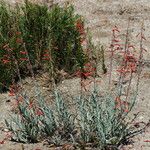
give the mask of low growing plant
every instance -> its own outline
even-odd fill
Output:
[[[20,142],[29,143],[34,143],[38,141],[40,129],[40,115],[42,115],[42,111],[38,108],[36,108],[32,101],[29,98],[24,95],[24,97],[20,97],[20,98],[16,100],[18,113],[17,115],[11,116],[11,120],[9,120],[9,123],[6,119],[5,121],[8,128],[12,133],[13,134],[12,139],[13,140]]]

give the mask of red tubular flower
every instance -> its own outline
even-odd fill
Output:
[[[119,42],[121,41],[117,39],[113,39],[113,42]]]
[[[89,63],[87,63],[85,64],[83,69],[77,71],[75,75],[81,77],[82,79],[86,79],[91,76],[94,75],[94,74],[96,70],[96,68],[91,65],[93,64]]]
[[[115,107],[116,109],[121,107],[121,102],[122,104],[120,97],[116,97],[115,101],[116,103]]]
[[[84,27],[84,26],[83,22],[79,19],[76,24],[76,27],[79,32],[81,35],[85,34]]]
[[[118,33],[120,33],[120,32],[117,26],[115,26],[112,30],[113,34],[113,37],[116,38]]]
[[[93,75],[94,71],[96,71],[96,67],[93,67],[91,63],[86,63],[84,66],[84,71],[87,72],[91,72]]]
[[[16,39],[16,43],[20,43],[19,44],[23,42],[22,39],[18,38]]]
[[[15,96],[15,92],[14,85],[11,85],[9,91],[9,96]]]
[[[1,142],[0,140],[0,144],[4,144],[5,142],[3,139]]]
[[[9,96],[15,96],[15,93],[13,89],[11,89],[9,93]]]
[[[93,73],[91,72],[87,72],[82,74],[86,77],[93,75]]]
[[[49,50],[44,50],[45,54],[43,54],[43,56],[42,60],[51,60],[50,53],[49,55]]]
[[[39,108],[37,109],[36,110],[36,115],[39,116],[44,115],[44,112]]]
[[[29,104],[29,109],[33,108],[33,101],[30,101]]]
[[[144,142],[148,142],[146,143],[150,142],[150,140],[144,140]]]
[[[137,68],[137,65],[134,63],[130,63],[132,64],[128,64],[130,65],[128,66],[131,71],[132,72],[136,72]]]
[[[17,35],[21,35],[21,32],[17,31],[16,34]]]
[[[21,52],[19,53],[24,55],[28,53],[25,51],[19,51]]]
[[[76,27],[78,32],[79,32],[80,36],[80,43],[83,44],[86,38],[85,36],[85,32],[84,25],[81,19],[78,19],[76,23]]]
[[[124,67],[120,69],[117,69],[117,72],[125,74],[131,71],[127,70],[129,69],[125,69]]]
[[[117,26],[116,26],[111,30],[114,32],[118,32],[119,33],[120,32]]]
[[[3,64],[7,64],[12,61],[5,59],[2,60]]]
[[[132,54],[126,54],[125,56],[125,60],[128,62],[137,62],[137,61],[134,55]]]
[[[15,96],[15,93],[14,92],[10,92],[9,95],[10,96]]]
[[[124,112],[128,113],[130,111],[127,109],[128,108],[124,109]]]
[[[82,79],[87,79],[87,77],[91,75],[88,71],[88,74],[87,72],[83,72],[78,70],[75,75],[81,78]]]
[[[21,61],[27,61],[29,59],[25,58],[20,58]]]

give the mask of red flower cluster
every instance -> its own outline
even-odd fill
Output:
[[[86,79],[90,76],[93,76],[96,70],[95,66],[94,68],[90,63],[86,63],[88,64],[85,64],[83,70],[77,71],[76,75],[82,78],[82,79]]]
[[[25,56],[28,54],[26,51],[20,51],[20,53],[23,57],[20,58],[20,61],[27,61],[29,59]]]
[[[17,35],[21,35],[21,32],[17,31],[16,34]]]
[[[23,40],[19,38],[17,38],[16,41],[16,43],[21,44],[23,43]]]
[[[14,50],[13,48],[10,48],[9,44],[5,44],[3,47],[3,49],[7,51],[8,52],[10,52]]]
[[[2,59],[2,63],[5,64],[7,64],[11,62],[10,59],[9,55],[4,55]]]
[[[42,60],[51,60],[51,58],[49,54],[49,50],[44,50],[45,54],[44,52]]]
[[[30,101],[29,104],[28,108],[29,106],[29,109],[31,109],[33,108],[33,101]]]
[[[39,116],[44,115],[44,112],[39,108],[37,108],[36,111],[36,115]]]
[[[81,37],[80,36],[80,41],[82,44],[85,40],[85,33],[84,24],[82,20],[80,19],[78,19],[76,23],[76,27]]]
[[[14,85],[11,85],[9,91],[9,96],[15,96],[15,90]]]
[[[117,109],[122,108],[124,112],[127,112],[125,113],[129,112],[129,103],[125,101],[122,101],[120,97],[116,97],[115,102],[116,104],[115,109]]]
[[[128,66],[124,67],[124,66],[119,69],[117,69],[117,72],[122,73],[120,74],[124,75],[131,72],[131,73],[135,73],[137,70],[137,64],[132,62],[126,65]]]
[[[90,80],[87,80],[88,78],[93,76],[95,74],[96,68],[91,65],[93,64],[90,63],[88,63],[84,65],[84,68],[76,72],[76,76],[80,77],[81,79],[81,88],[84,88],[85,91],[87,91],[87,86],[91,85],[89,84],[93,82],[90,78]]]
[[[82,21],[80,20],[82,19],[78,19],[76,25],[77,30],[78,30],[81,35],[85,34],[84,27],[84,25]]]

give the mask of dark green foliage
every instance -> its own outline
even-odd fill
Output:
[[[44,64],[52,71],[63,69],[69,73],[73,73],[77,67],[83,67],[86,59],[85,55],[83,51],[81,40],[81,35],[77,27],[77,22],[80,18],[79,16],[74,14],[74,11],[72,6],[65,7],[63,8],[57,5],[53,6],[50,10],[47,6],[31,3],[25,0],[25,5],[21,7],[10,8],[3,3],[0,6],[0,67],[1,65],[0,71],[1,75],[0,80],[1,84],[2,82],[11,83],[12,77],[17,79],[17,73],[18,71],[16,65],[17,63],[19,69],[22,76],[26,76],[27,69],[29,64],[29,60],[33,67],[43,67],[43,63]],[[3,59],[10,61],[4,63]],[[19,53],[23,51],[25,54]],[[6,54],[8,58],[6,59],[5,56]]]
[[[41,63],[43,51],[48,48],[49,38],[49,25],[48,27],[49,21],[49,12],[47,7],[45,6],[41,6],[37,4],[33,4],[26,1],[25,5],[23,8],[23,12],[24,14],[25,15],[20,17],[20,31],[21,31],[23,35],[23,39],[26,43],[26,47],[29,53],[30,58],[33,64],[36,63]]]
[[[63,8],[61,8],[57,6],[53,7],[51,12],[50,15],[50,27],[51,31],[50,32],[52,53],[54,58],[55,66],[56,66],[60,69],[64,68],[67,71],[72,71],[72,67],[78,64],[80,67],[83,66],[84,62],[84,56],[82,47],[80,41],[80,34],[76,27],[77,20],[79,19],[79,16],[74,15],[74,12],[73,7]]]

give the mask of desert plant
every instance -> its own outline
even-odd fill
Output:
[[[42,115],[43,114],[41,110],[40,109],[35,107],[35,105],[33,105],[33,103],[28,97],[24,95],[24,97],[22,97],[17,100],[16,99],[17,104],[18,114],[13,116],[11,116],[11,120],[9,120],[9,123],[6,119],[5,121],[8,128],[12,133],[13,134],[12,139],[19,142],[30,143],[30,142],[33,143],[37,142],[38,140],[40,130],[39,119],[40,115]]]
[[[29,56],[31,60],[33,65],[37,64],[41,64],[43,56],[44,50],[48,49],[49,37],[49,15],[48,7],[42,5],[34,4],[26,0],[25,3],[25,4],[22,8],[23,14],[25,15],[21,15],[19,19],[20,23],[19,24],[19,28],[23,35],[22,36],[23,40],[26,42],[26,46],[28,53],[29,51]]]
[[[56,73],[53,73],[54,78],[57,78],[57,71],[62,69],[72,74],[75,69],[79,67],[83,67],[86,60],[86,55],[84,52],[82,45],[83,38],[83,34],[85,34],[83,21],[79,15],[75,15],[74,10],[72,6],[62,7],[56,5],[49,9],[44,5],[34,4],[26,0],[24,5],[21,7],[10,8],[5,4],[1,2],[0,9],[0,46],[1,50],[0,57],[0,64],[1,66],[0,71],[2,74],[0,80],[4,85],[4,80],[3,76],[7,74],[8,79],[6,82],[10,83],[12,77],[16,78],[16,73],[15,62],[17,62],[21,75],[24,76],[28,75],[28,70],[29,60],[34,69],[45,66],[51,71]],[[5,56],[8,55],[8,58]]]
[[[75,116],[74,118],[73,115],[69,112],[68,108],[65,103],[61,94],[56,90],[54,94],[55,98],[56,116],[57,114],[57,124],[58,128],[60,128],[61,129],[63,134],[61,135],[66,137],[73,132],[75,128],[74,120]]]
[[[78,31],[78,27],[79,25],[78,20],[81,20],[79,16],[74,14],[74,10],[72,6],[71,7],[61,8],[57,6],[54,6],[52,9],[51,13],[49,14],[50,18],[50,27],[51,47],[51,52],[53,57],[54,63],[54,65],[58,67],[58,69],[64,69],[67,71],[72,71],[74,66],[75,68],[76,66],[77,65],[81,67],[82,67],[85,61],[85,58],[83,50],[81,43],[81,35],[79,29]]]
[[[131,45],[129,47],[128,38],[129,34],[127,29],[125,45],[122,58],[121,68],[118,69],[119,75],[119,82],[116,91],[111,89],[114,53],[122,48],[117,38],[119,37],[114,34],[120,32],[116,26],[113,30],[113,34],[111,46],[111,53],[109,81],[109,87],[107,91],[99,94],[96,88],[96,65],[95,67],[96,61],[93,55],[92,55],[87,59],[82,47],[83,42],[85,39],[85,33],[83,20],[78,15],[74,15],[73,7],[68,7],[62,8],[57,5],[50,10],[45,6],[42,6],[30,3],[26,1],[20,14],[19,8],[12,19],[12,11],[8,11],[4,5],[0,8],[1,14],[1,24],[6,15],[7,22],[4,22],[6,29],[2,30],[5,26],[1,26],[1,40],[3,44],[1,46],[2,50],[0,54],[0,68],[5,70],[0,79],[3,81],[4,75],[10,73],[8,79],[14,78],[16,72],[18,71],[20,77],[20,70],[25,69],[26,65],[30,66],[31,73],[36,85],[32,66],[37,65],[48,64],[50,69],[63,69],[66,71],[71,72],[78,66],[80,70],[76,73],[81,77],[81,91],[79,96],[75,102],[77,110],[75,115],[73,116],[65,102],[62,95],[57,90],[55,83],[54,84],[55,89],[54,94],[55,107],[53,109],[46,104],[43,97],[41,96],[41,92],[36,86],[35,95],[36,100],[31,98],[24,94],[20,96],[15,93],[18,113],[11,117],[10,121],[5,121],[8,128],[13,134],[12,140],[28,143],[33,142],[37,142],[39,137],[48,136],[52,142],[57,145],[60,145],[62,139],[68,140],[73,137],[75,141],[83,146],[90,142],[102,149],[107,149],[111,147],[117,148],[125,139],[135,132],[130,130],[130,122],[126,121],[126,117],[131,110],[135,103],[140,78],[141,70],[143,48],[142,44],[143,40],[143,30],[141,31],[140,52],[139,60],[137,60],[129,49]],[[89,96],[84,94],[82,83],[92,76],[94,79],[94,90],[90,92]],[[138,80],[135,91],[133,95],[130,94],[131,86],[131,82],[136,71],[137,68],[138,72]],[[126,76],[130,77],[127,90],[126,97],[122,99],[123,83]],[[106,68],[104,62],[104,52],[103,47],[101,47],[102,59],[102,68],[106,73]],[[79,136],[75,136],[73,132],[76,128]],[[89,43],[88,48],[93,49],[93,45]],[[86,63],[88,59],[90,62]],[[90,38],[88,42],[91,42]],[[93,58],[95,62],[93,64]]]
[[[56,128],[57,130],[57,125],[56,118],[54,113],[55,113],[50,106],[48,106],[44,100],[44,99],[40,93],[38,96],[39,101],[38,99],[38,102],[39,106],[42,111],[44,115],[40,116],[41,128],[41,132],[47,135],[48,136],[53,136],[55,132]]]
[[[100,145],[98,146],[102,149],[107,149],[107,148],[112,146],[117,148],[120,143],[121,145],[121,142],[125,141],[126,137],[132,135],[132,130],[134,130],[130,128],[130,122],[126,122],[123,118],[121,119],[120,120],[121,116],[127,115],[127,112],[121,111],[116,108],[116,104],[115,97],[113,94],[107,93],[106,94],[102,96],[98,94],[96,90],[94,90],[89,97],[85,96],[80,96],[77,101],[76,106],[77,104],[78,124],[78,125],[80,129],[80,140],[84,142],[85,143],[89,142],[93,142],[96,145]],[[129,106],[132,107],[132,104]]]

